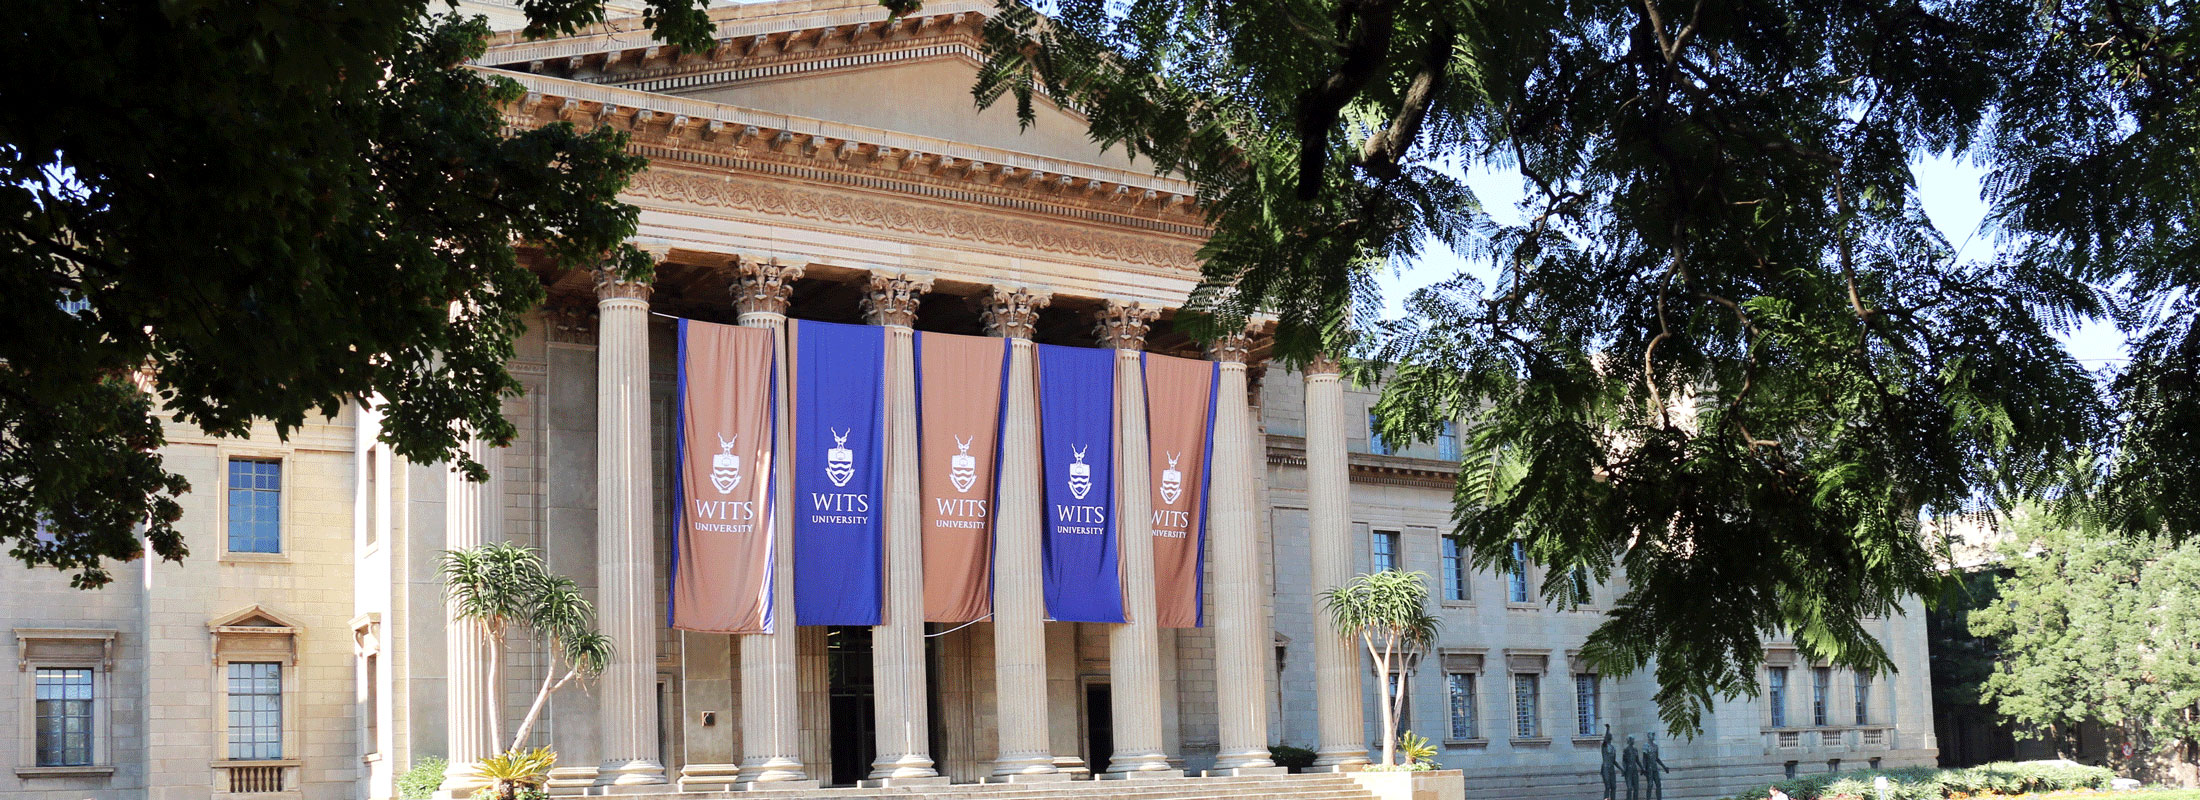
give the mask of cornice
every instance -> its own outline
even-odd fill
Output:
[[[608,127],[631,133],[630,149],[660,162],[681,162],[714,168],[849,184],[947,200],[981,204],[1203,240],[1207,234],[1189,183],[1173,178],[966,143],[585,82],[476,67],[519,82],[528,92],[503,112],[508,126],[527,130],[564,119],[584,129]]]
[[[591,26],[573,35],[533,41],[515,31],[494,35],[478,64],[506,65],[570,59],[602,61],[609,57],[614,68],[621,62],[647,69],[670,63],[803,55],[840,46],[907,41],[974,29],[994,8],[987,0],[935,0],[916,13],[895,19],[873,0],[819,2],[779,2],[732,5],[709,10],[715,24],[716,47],[709,53],[687,54],[656,40],[640,17],[622,17]]]
[[[1414,486],[1449,489],[1454,486],[1458,466],[1457,462],[1353,452],[1348,454],[1348,470],[1352,481],[1357,483]],[[1295,466],[1303,468],[1306,464],[1305,441],[1303,437],[1266,434],[1266,462],[1273,466]]]

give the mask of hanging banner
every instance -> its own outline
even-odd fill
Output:
[[[1040,426],[1046,507],[1046,533],[1043,539],[1044,590],[1048,615],[1056,621],[1124,623],[1117,530],[1112,517],[1114,462],[1114,350],[1037,345]]]
[[[922,504],[925,621],[957,623],[981,619],[991,612],[992,514],[1007,339],[922,332],[917,340],[920,387],[920,500]]]
[[[792,325],[796,352],[794,456],[796,510],[793,517],[796,625],[880,625],[883,594],[883,455],[884,327],[796,320]]]
[[[771,502],[773,409],[775,401],[773,338],[768,330],[681,320],[678,327],[678,407],[675,442],[678,476],[674,483],[675,526],[672,559],[671,626],[682,630],[732,634],[772,633],[776,615],[772,603],[774,558]]]
[[[1158,624],[1164,627],[1199,627],[1203,621],[1203,570],[1205,509],[1217,366],[1214,362],[1144,354],[1149,428],[1153,543]]]

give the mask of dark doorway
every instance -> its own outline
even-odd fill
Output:
[[[1098,775],[1107,771],[1113,750],[1112,737],[1112,707],[1110,686],[1105,683],[1092,683],[1086,685],[1087,739],[1089,750],[1087,762],[1093,774]]]
[[[827,629],[827,659],[830,705],[831,785],[851,786],[868,776],[876,751],[871,628],[834,626]]]

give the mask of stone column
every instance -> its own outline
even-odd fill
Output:
[[[599,624],[615,650],[601,677],[600,723],[604,751],[597,777],[597,785],[638,785],[666,783],[665,771],[658,759],[658,711],[655,687],[656,643],[653,516],[651,504],[649,364],[647,335],[650,287],[599,269],[594,276],[598,298],[598,496]]]
[[[993,633],[998,745],[993,776],[1008,781],[1049,781],[1069,779],[1054,764],[1049,739],[1044,598],[1042,576],[1043,499],[1036,467],[1041,463],[1037,413],[1035,348],[1032,338],[1040,310],[1048,304],[1051,295],[1012,288],[997,288],[978,301],[988,334],[1010,339],[1004,427],[1000,449],[1002,474],[996,506]]]
[[[1306,466],[1315,648],[1319,728],[1316,766],[1345,771],[1368,763],[1359,665],[1362,661],[1355,643],[1335,633],[1319,600],[1320,593],[1349,582],[1353,575],[1353,547],[1349,514],[1349,481],[1345,433],[1345,414],[1340,364],[1325,356],[1308,365],[1305,372]]]
[[[482,622],[458,619],[456,606],[446,602],[446,727],[449,765],[438,795],[465,798],[486,784],[479,771],[479,760],[501,751],[501,744],[492,741],[492,677],[488,674]],[[483,485],[469,480],[453,466],[446,473],[445,524],[445,549],[460,550],[484,544]],[[486,449],[480,441],[469,439],[462,445],[470,458],[484,463]]]
[[[1249,400],[1248,365],[1251,337],[1243,331],[1220,337],[1210,347],[1210,356],[1219,363],[1208,518],[1212,541],[1215,584],[1213,603],[1219,744],[1216,774],[1273,774],[1285,771],[1273,763],[1268,749],[1267,688],[1267,655],[1273,639],[1264,610],[1260,570],[1266,561],[1260,554],[1256,511],[1260,506],[1257,492],[1258,442]]]
[[[929,751],[930,724],[924,639],[917,401],[913,326],[922,296],[931,290],[931,278],[873,273],[862,304],[870,323],[885,326],[887,395],[883,525],[885,541],[886,595],[882,624],[873,629],[873,671],[877,753],[869,779],[878,785],[941,784],[949,780],[938,774]]]
[[[1105,777],[1178,777],[1183,774],[1169,765],[1162,722],[1155,569],[1152,542],[1148,421],[1141,355],[1148,327],[1159,311],[1112,300],[1100,314],[1097,333],[1102,345],[1116,350],[1117,459],[1115,504],[1127,624],[1112,626],[1110,633],[1112,731],[1115,750]]]
[[[798,634],[794,619],[793,565],[791,539],[794,473],[790,468],[791,385],[786,313],[795,281],[804,273],[801,265],[784,265],[775,260],[744,258],[737,261],[733,292],[741,326],[770,329],[774,340],[776,392],[773,521],[775,558],[773,600],[775,621],[773,633],[741,636],[739,646],[742,675],[742,760],[737,781],[741,784],[774,783],[790,789],[810,782],[800,755],[802,734],[798,710]]]

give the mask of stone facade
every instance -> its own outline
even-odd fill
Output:
[[[1367,436],[1368,391],[1261,365],[1257,339],[1204,352],[1171,323],[1195,282],[1200,217],[1185,201],[1192,188],[1085,142],[1075,113],[1042,104],[1040,126],[1023,134],[1008,109],[969,109],[976,30],[991,2],[946,0],[893,23],[869,0],[799,0],[716,10],[722,47],[709,57],[663,53],[631,19],[546,43],[501,37],[482,62],[528,87],[507,118],[519,128],[561,121],[625,129],[653,164],[627,195],[643,211],[639,242],[662,260],[654,287],[604,287],[587,274],[541,271],[551,299],[530,321],[509,365],[526,390],[504,408],[520,432],[509,447],[482,451],[491,481],[469,488],[441,465],[404,463],[376,444],[376,415],[359,407],[278,440],[268,429],[243,442],[174,432],[163,456],[194,485],[181,526],[195,552],[184,564],[134,564],[108,589],[79,593],[53,571],[0,572],[0,634],[19,647],[21,688],[0,695],[0,713],[24,721],[0,732],[0,794],[38,798],[390,798],[396,777],[421,757],[481,751],[483,714],[452,697],[493,697],[509,731],[550,666],[539,642],[514,637],[502,676],[469,685],[481,667],[449,640],[436,556],[455,542],[503,539],[539,549],[606,609],[652,622],[620,633],[625,678],[555,695],[533,740],[560,753],[556,791],[715,789],[745,781],[1040,779],[1093,774],[1130,755],[1144,773],[1263,772],[1269,743],[1323,749],[1325,762],[1348,770],[1376,748],[1375,676],[1349,643],[1331,651],[1329,678],[1317,678],[1316,650],[1338,644],[1318,623],[1313,597],[1325,581],[1373,568],[1378,540],[1399,567],[1441,575],[1453,460],[1430,444],[1387,453]],[[1210,518],[1210,547],[1244,547],[1240,572],[1208,558],[1209,627],[1126,636],[1122,626],[1047,622],[1003,637],[990,622],[949,630],[804,628],[775,643],[665,629],[674,367],[672,324],[661,314],[769,326],[785,316],[1101,347],[1095,316],[1139,324],[1109,334],[1118,347],[1250,364],[1238,438],[1243,519]],[[1573,651],[1599,619],[1598,609],[1507,602],[1502,576],[1473,573],[1464,600],[1444,601],[1441,649],[1410,676],[1410,727],[1437,741],[1471,797],[1596,797],[1597,746],[1576,738]],[[1788,725],[1777,729],[1764,701],[1723,703],[1697,741],[1664,743],[1672,798],[1714,796],[1794,772],[1930,763],[1934,754],[1920,614],[1878,623],[1902,671],[1875,683],[1865,724],[1853,724],[1853,676],[1832,673],[1829,724],[1811,724],[1812,665],[1789,662]],[[90,671],[95,696],[86,766],[37,767],[32,683],[41,669]],[[280,463],[277,553],[227,553],[231,460]],[[255,690],[229,680],[229,664],[279,665],[279,757],[231,760],[231,708]],[[1600,679],[1600,722],[1634,735],[1657,728],[1647,676]],[[1539,675],[1541,736],[1511,737],[1514,672]],[[1446,674],[1475,674],[1473,736],[1452,736]],[[980,308],[1018,294],[1044,298],[991,325]],[[1041,723],[1027,690],[1003,704],[1000,675],[1046,693]],[[598,533],[639,530],[644,540],[630,558]],[[1254,599],[1217,615],[1224,590]],[[634,411],[607,416],[606,397]]]

